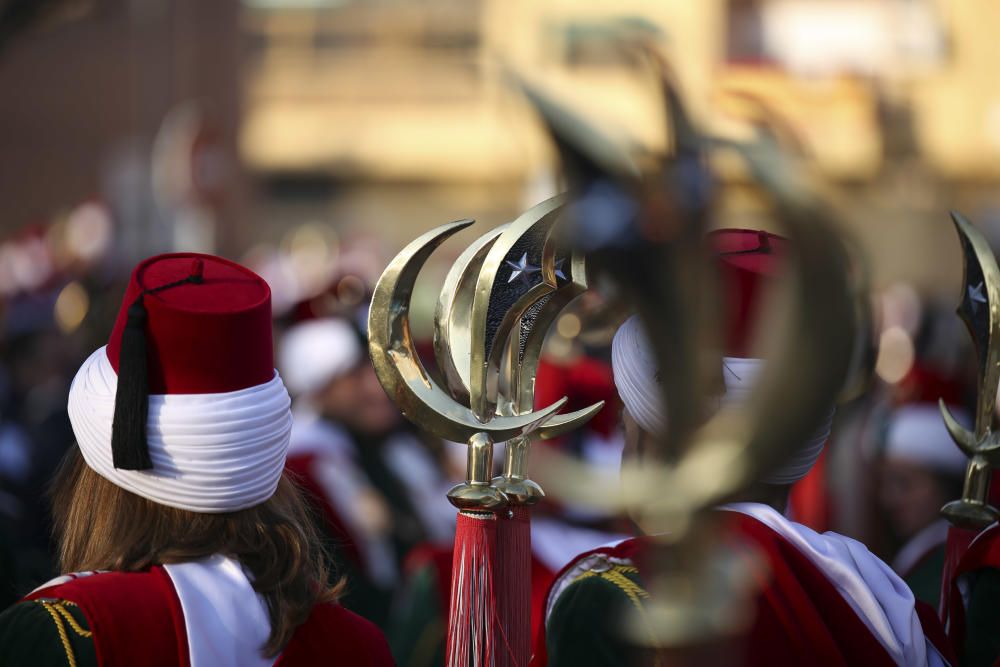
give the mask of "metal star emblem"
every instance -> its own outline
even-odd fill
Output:
[[[984,283],[980,282],[976,287],[968,286],[967,289],[968,297],[972,310],[974,314],[978,312],[978,303],[987,304],[987,299],[983,293]]]
[[[540,267],[534,266],[528,263],[526,253],[524,253],[518,262],[513,262],[507,259],[506,264],[512,268],[512,272],[508,280],[508,284],[516,279],[520,279],[523,284],[531,284],[531,275],[540,271]]]
[[[567,278],[562,269],[562,267],[565,261],[565,258],[557,261],[555,265],[555,269],[554,274],[558,279],[566,280]]]

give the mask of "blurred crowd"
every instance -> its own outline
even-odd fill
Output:
[[[526,2],[508,20],[503,3],[482,3],[482,11],[454,10],[459,28],[448,33],[448,20],[415,20],[405,11],[365,18],[386,3],[329,3],[328,13],[262,1],[226,4],[215,27],[198,36],[199,54],[214,53],[218,34],[236,42],[240,15],[255,46],[247,117],[240,119],[235,64],[189,54],[183,26],[195,26],[207,4],[186,13],[163,3],[78,2],[87,38],[125,34],[138,45],[150,25],[164,30],[162,59],[178,69],[169,94],[140,84],[159,75],[159,56],[111,51],[94,56],[94,73],[113,60],[145,62],[125,84],[113,77],[90,79],[132,101],[79,110],[79,122],[91,129],[113,111],[125,115],[143,150],[108,149],[126,133],[111,120],[80,181],[103,192],[31,225],[4,223],[0,237],[0,611],[57,573],[46,487],[74,440],[66,410],[70,382],[86,356],[106,342],[139,250],[214,249],[211,236],[271,284],[277,366],[293,400],[294,423],[286,471],[307,491],[346,588],[343,604],[383,628],[401,665],[441,665],[456,516],[445,492],[465,476],[466,446],[434,438],[404,419],[378,382],[368,356],[366,324],[371,292],[392,248],[443,209],[494,218],[553,195],[550,155],[510,128],[525,122],[520,103],[510,103],[478,69],[487,46],[555,58],[578,82],[562,87],[616,107],[636,126],[648,119],[628,102],[648,81],[608,75],[616,67],[634,75],[633,55],[611,47],[600,16],[591,25],[558,2],[568,16],[544,22]],[[852,231],[875,256],[867,380],[839,405],[829,445],[815,469],[793,489],[789,513],[799,523],[856,537],[894,567],[920,598],[936,606],[944,557],[943,503],[960,496],[966,461],[944,430],[937,403],[941,398],[960,421],[970,422],[976,396],[974,351],[939,282],[958,271],[958,252],[945,256],[937,242],[949,233],[942,201],[973,202],[987,237],[996,229],[997,209],[986,194],[997,164],[981,146],[1000,146],[1000,112],[995,101],[982,101],[984,141],[955,115],[918,116],[940,98],[912,94],[916,73],[891,79],[853,50],[854,41],[881,45],[878,32],[853,40],[847,22],[823,31],[832,2],[813,27],[848,56],[798,62],[817,84],[765,49],[766,26],[808,3],[730,2],[726,5],[728,84],[736,93],[727,102],[752,105],[762,90],[794,112],[808,148],[800,157],[817,162],[851,207]],[[557,448],[617,477],[622,445],[620,409],[610,366],[611,337],[626,313],[590,292],[562,313],[546,343],[535,386],[537,406],[568,396],[567,412],[604,400],[606,405],[584,428],[532,447]],[[539,614],[547,586],[572,556],[635,532],[629,520],[608,511],[548,496],[532,519],[532,613]],[[663,23],[677,20],[678,71],[706,101],[718,69],[699,43],[726,28],[700,18],[710,3],[664,3]],[[742,175],[720,162],[720,226],[767,227],[769,212]],[[932,64],[954,62],[956,94],[939,85],[958,111],[985,75],[978,51],[950,51],[942,19],[925,48]],[[239,223],[240,158],[258,171],[265,199],[281,200],[282,189],[323,190],[323,197],[256,202],[261,225]],[[221,90],[213,111],[225,110],[215,125],[185,116],[186,101]],[[339,9],[361,4],[356,35],[341,33]],[[60,118],[37,126],[76,138],[90,135]],[[985,23],[954,2],[955,25],[970,30]],[[423,178],[433,185],[418,195],[386,184]],[[430,328],[414,325],[419,350],[433,359]],[[811,43],[781,40],[790,51],[822,52]],[[877,4],[923,7],[925,3],[852,3],[862,15]],[[53,51],[50,68],[68,72],[62,52]],[[513,19],[550,30],[509,30]],[[239,159],[235,134],[241,121],[247,129]],[[0,3],[31,15],[30,2]],[[475,159],[456,159],[449,149],[476,152]],[[386,222],[412,212],[408,226]],[[53,165],[69,150],[48,150]],[[684,17],[704,31],[686,34]],[[790,130],[782,150],[802,139]],[[35,155],[34,139],[28,136],[24,155]],[[336,49],[358,49],[337,60]],[[376,69],[355,71],[362,60]]]
[[[436,664],[441,658],[456,513],[446,499],[446,489],[464,477],[465,446],[435,439],[404,420],[378,382],[366,351],[367,304],[382,261],[375,243],[362,239],[341,246],[309,280],[294,277],[294,259],[277,252],[258,257],[257,269],[274,283],[276,362],[293,400],[294,424],[287,470],[308,492],[336,560],[337,575],[347,578],[345,605],[384,627],[402,664]],[[947,436],[935,402],[942,398],[960,420],[967,420],[975,393],[971,346],[949,305],[925,300],[909,285],[897,284],[870,296],[875,325],[871,334],[871,378],[841,405],[828,449],[814,471],[794,488],[790,515],[817,530],[834,529],[860,539],[891,563],[920,597],[934,605],[938,598],[946,526],[937,513],[945,502],[960,495],[965,460]],[[88,202],[48,227],[35,227],[0,243],[0,275],[4,276],[0,328],[0,606],[5,606],[55,574],[45,485],[74,441],[65,409],[68,387],[83,355],[105,340],[126,279],[115,257],[111,217],[99,202]],[[610,339],[623,313],[590,293],[562,315],[550,335],[538,373],[536,402],[544,406],[565,394],[572,410],[603,400],[608,404],[583,430],[534,446],[559,448],[616,476],[621,449],[620,413],[609,362]],[[624,518],[550,497],[537,510],[532,526],[533,580],[536,612],[550,580],[576,554],[635,531]],[[425,335],[417,345],[431,358],[433,344]]]

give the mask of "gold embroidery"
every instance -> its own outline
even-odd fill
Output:
[[[607,569],[585,571],[574,579],[573,582],[596,576],[614,585],[624,592],[629,599],[641,611],[641,599],[649,597],[648,593],[640,586],[625,576],[627,574],[638,574],[638,569],[633,566],[621,564],[609,564]]]
[[[621,570],[617,568],[612,569],[599,575],[604,579],[618,586],[629,598],[638,609],[642,611],[641,599],[650,597],[648,592],[624,575],[627,570]],[[631,568],[634,573],[636,568]]]
[[[640,614],[644,628],[650,640],[650,646],[656,646],[655,636],[644,606],[641,600],[649,598],[649,593],[638,584],[624,575],[629,574],[638,574],[638,569],[633,566],[621,564],[606,564],[610,567],[600,570],[587,570],[575,578],[572,583],[593,577],[598,577],[614,585],[623,592]],[[654,665],[657,667],[661,664],[659,654],[654,659]]]

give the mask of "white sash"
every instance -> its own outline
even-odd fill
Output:
[[[217,555],[202,560],[164,566],[174,586],[183,611],[191,667],[270,667],[276,660],[264,657],[260,651],[270,635],[270,624],[265,601],[253,589],[239,562]]]
[[[860,542],[832,532],[820,534],[802,525],[789,520],[772,507],[757,503],[733,503],[723,507],[752,517],[772,529],[793,545],[820,569],[887,651],[897,664],[916,667],[947,664],[925,636],[914,606],[914,596],[908,587],[890,567],[874,555]]]

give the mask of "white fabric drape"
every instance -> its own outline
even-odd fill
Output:
[[[927,665],[938,666],[947,664],[924,634],[923,629],[916,611],[913,593],[889,566],[875,556],[859,541],[831,532],[821,534],[789,520],[772,507],[757,503],[732,503],[722,509],[743,513],[763,523],[786,539],[820,569],[898,664],[916,667]]]
[[[270,667],[277,659],[265,657],[261,651],[270,634],[271,626],[264,598],[254,591],[252,584],[239,562],[219,555],[215,555],[198,561],[164,565],[164,569],[171,579],[182,608],[191,667]]]
[[[153,469],[144,471],[114,469],[111,446],[111,437],[117,381],[117,377],[103,347],[93,353],[81,367],[71,385],[68,410],[74,432],[86,463],[99,474],[120,487],[161,504],[195,512],[216,513],[235,511],[261,504],[273,495],[282,474],[291,430],[290,398],[277,371],[270,382],[238,391],[214,394],[149,395],[147,437]]]

